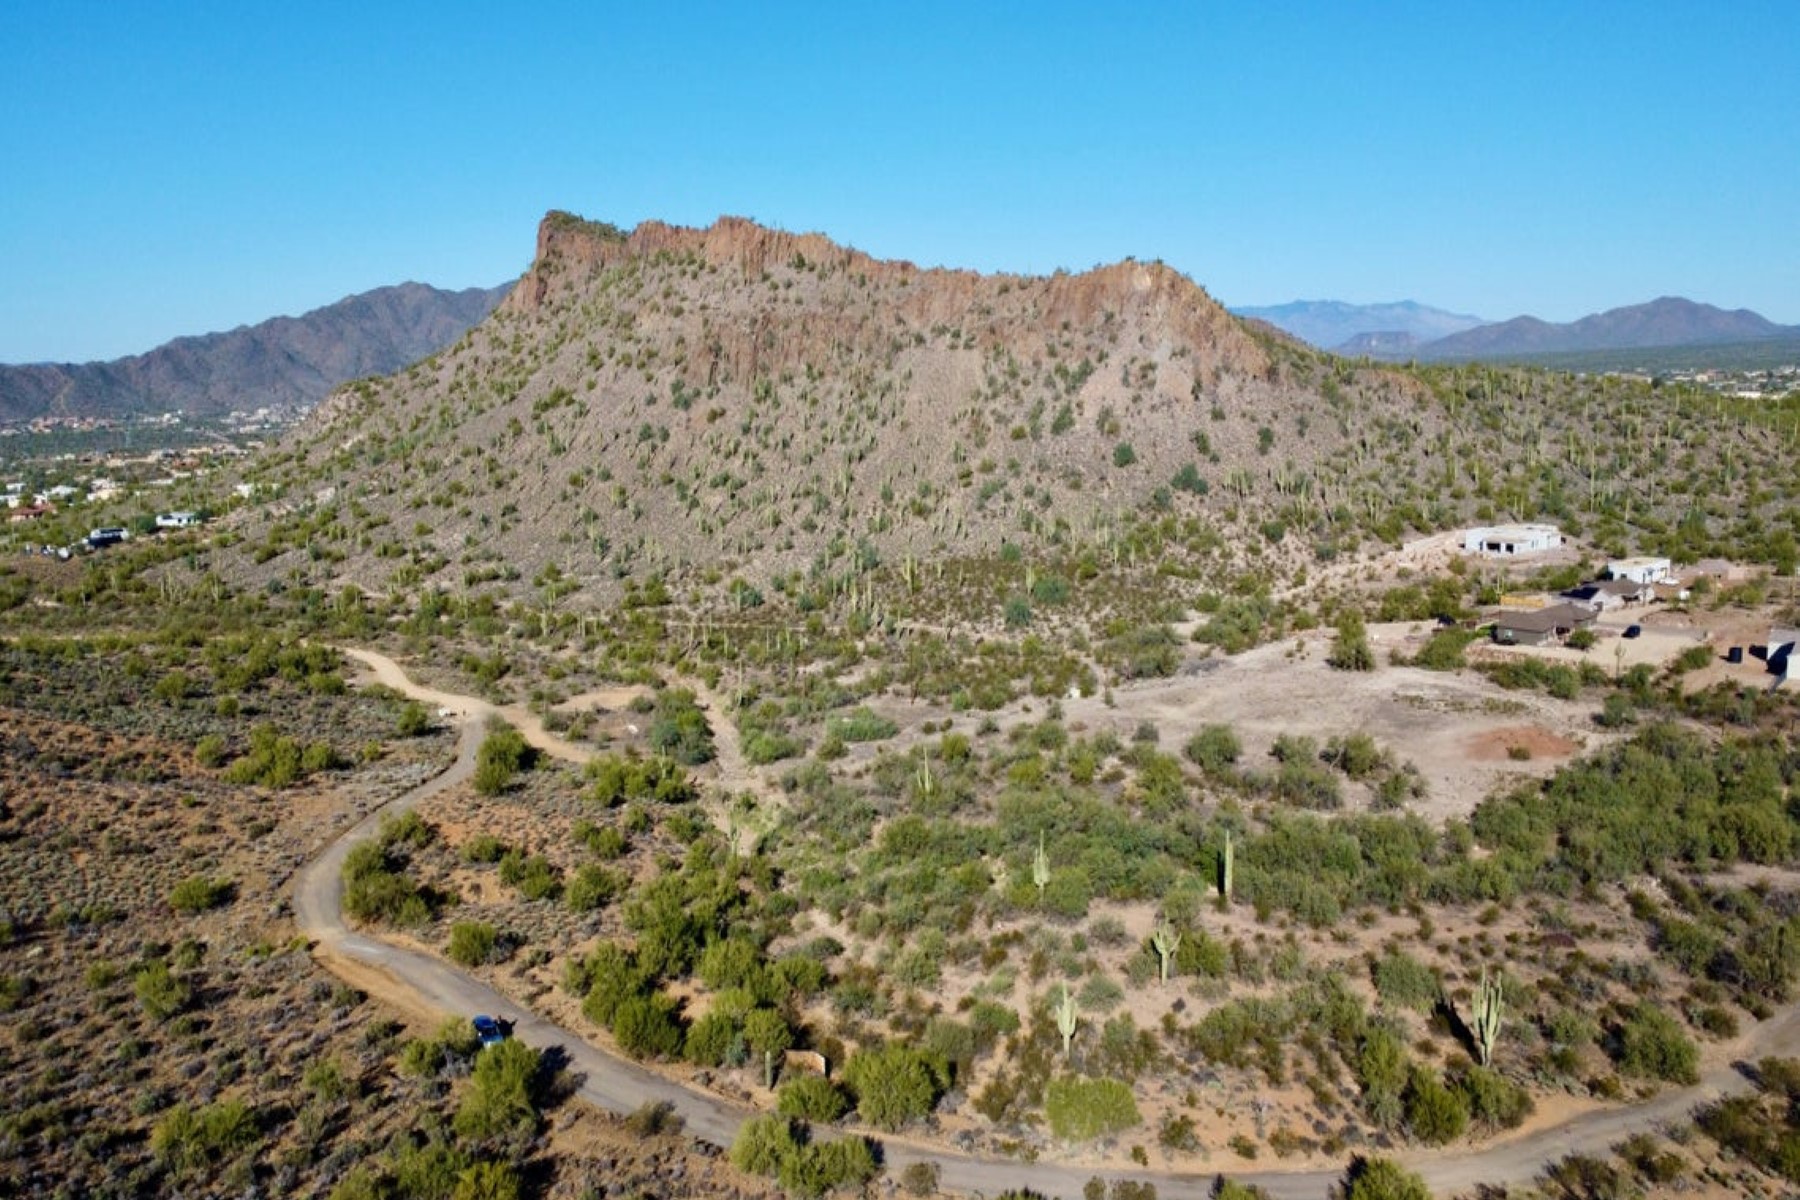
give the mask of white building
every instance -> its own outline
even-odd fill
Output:
[[[1613,580],[1626,580],[1642,584],[1653,584],[1667,581],[1672,578],[1672,564],[1670,559],[1665,557],[1633,557],[1608,562],[1605,571],[1605,578]]]
[[[1563,539],[1558,526],[1544,524],[1519,524],[1474,528],[1466,531],[1463,538],[1463,549],[1465,553],[1496,557],[1508,557],[1549,551],[1562,547]]]
[[[198,513],[190,511],[179,511],[156,515],[155,521],[156,527],[162,529],[180,529],[198,526],[202,523],[202,519]]]

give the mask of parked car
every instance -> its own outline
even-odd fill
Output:
[[[1638,624],[1630,624],[1623,632],[1622,637],[1629,639],[1634,639],[1639,637],[1642,632],[1642,627]]]
[[[482,1048],[494,1045],[507,1040],[508,1032],[501,1022],[488,1015],[476,1015],[472,1021],[473,1027]]]

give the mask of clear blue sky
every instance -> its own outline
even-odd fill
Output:
[[[554,207],[628,226],[649,218],[701,225],[726,212],[926,264],[1044,273],[1136,256],[1170,262],[1229,304],[1409,298],[1498,320],[1524,312],[1560,320],[1672,293],[1800,324],[1800,3],[1322,3],[548,5],[529,18],[496,3],[92,3],[57,0],[8,6],[0,36],[0,361],[85,360],[141,351],[177,334],[221,330],[410,278],[452,288],[502,282],[528,265],[537,219]]]

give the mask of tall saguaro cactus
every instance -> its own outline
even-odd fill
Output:
[[[1161,923],[1155,928],[1151,936],[1151,943],[1160,959],[1160,981],[1166,984],[1170,976],[1173,956],[1179,948],[1181,941],[1181,934],[1165,923]]]
[[[1078,1023],[1078,1012],[1075,999],[1070,995],[1065,981],[1061,989],[1061,1000],[1055,1011],[1057,1027],[1062,1038],[1065,1058],[1069,1056],[1073,1039]]]
[[[1494,1048],[1503,1018],[1503,1001],[1502,988],[1498,979],[1490,977],[1484,968],[1481,982],[1475,994],[1471,1026],[1483,1067],[1491,1066]]]
[[[1227,830],[1220,860],[1219,887],[1221,900],[1227,904],[1231,903],[1233,886],[1234,848],[1233,834]]]
[[[1040,840],[1033,862],[1033,881],[1038,890],[1040,906],[1042,905],[1044,893],[1051,878],[1050,866],[1045,846],[1044,834],[1040,833]]]

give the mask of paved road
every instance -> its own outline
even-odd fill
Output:
[[[457,758],[451,767],[358,823],[299,875],[293,905],[297,923],[325,967],[358,976],[370,969],[380,972],[413,1007],[454,1015],[502,1012],[515,1020],[515,1035],[540,1050],[559,1049],[579,1083],[578,1095],[615,1113],[626,1114],[649,1102],[667,1101],[696,1138],[727,1147],[750,1110],[681,1085],[595,1047],[578,1034],[535,1015],[445,961],[346,928],[342,912],[341,868],[352,847],[374,836],[384,815],[398,815],[428,797],[470,779],[490,704],[414,685],[391,660],[369,651],[353,651],[391,687],[464,715]],[[1626,1136],[1683,1121],[1697,1104],[1750,1087],[1739,1071],[1722,1066],[1707,1073],[1695,1087],[1668,1090],[1645,1104],[1590,1112],[1559,1125],[1474,1150],[1462,1149],[1401,1155],[1439,1195],[1472,1191],[1478,1184],[1527,1184],[1549,1163],[1571,1153],[1602,1154]],[[890,1171],[921,1161],[937,1164],[943,1187],[982,1196],[1025,1187],[1051,1197],[1076,1197],[1093,1175],[1151,1181],[1163,1197],[1208,1197],[1218,1173],[1099,1172],[1078,1165],[975,1158],[921,1144],[892,1139],[882,1145]],[[1261,1186],[1279,1200],[1323,1200],[1341,1171],[1228,1171],[1232,1177]],[[1800,1054],[1800,1004],[1757,1026],[1742,1048],[1742,1060]],[[539,747],[564,758],[575,755],[545,742]],[[515,721],[533,742],[542,731]],[[739,781],[732,786],[755,787],[754,781]]]

